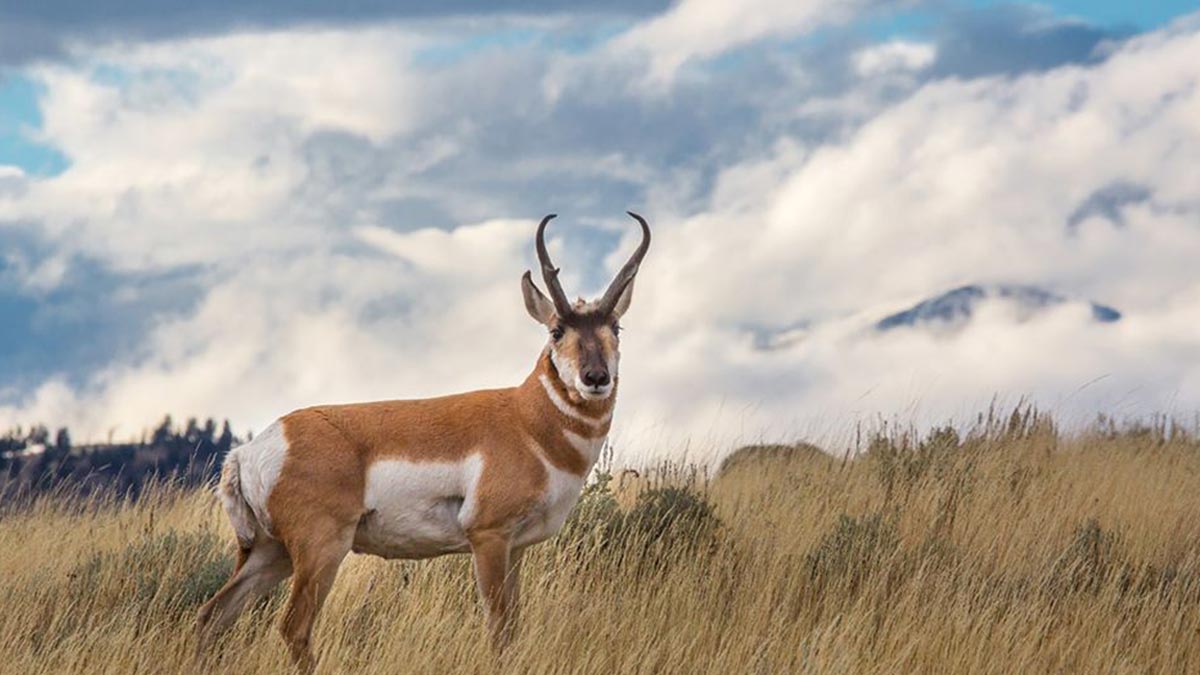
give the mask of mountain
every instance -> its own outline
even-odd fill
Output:
[[[886,331],[905,326],[936,325],[959,325],[969,320],[982,302],[999,299],[1015,304],[1021,317],[1027,317],[1051,307],[1079,301],[1032,285],[991,284],[993,285],[974,284],[960,287],[920,302],[907,309],[885,317],[875,324],[876,331]],[[1114,308],[1094,302],[1088,302],[1093,320],[1103,323],[1110,323],[1120,320],[1122,314]]]

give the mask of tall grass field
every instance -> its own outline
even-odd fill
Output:
[[[563,532],[525,555],[519,635],[501,656],[489,649],[467,556],[399,563],[351,554],[318,623],[314,639],[321,673],[1200,673],[1200,439],[1166,422],[1122,427],[1105,423],[1067,434],[1036,412],[1020,412],[961,431],[941,429],[922,434],[887,429],[861,440],[857,453],[842,459],[805,445],[753,447],[737,453],[717,472],[667,464],[634,474],[612,466],[597,474]],[[226,579],[234,560],[232,531],[210,490],[181,489],[163,481],[134,500],[60,494],[11,501],[0,509],[0,673],[278,673],[291,669],[276,625],[285,589],[248,611],[207,660],[195,662],[194,612]]]

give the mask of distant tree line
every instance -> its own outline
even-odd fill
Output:
[[[180,426],[167,415],[159,425],[136,441],[81,444],[74,445],[68,428],[60,428],[52,434],[47,426],[39,425],[26,429],[18,427],[0,436],[0,500],[12,499],[22,495],[33,495],[56,489],[66,489],[86,493],[110,491],[135,497],[150,478],[169,478],[195,486],[212,478],[219,472],[220,460],[229,450],[242,442],[232,431],[227,420],[219,426],[211,417],[202,423],[192,417]]]

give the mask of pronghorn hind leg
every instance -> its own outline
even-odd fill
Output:
[[[241,571],[249,559],[253,550],[253,544],[248,548],[242,547],[239,541],[239,543],[235,565],[231,578],[236,577]]]
[[[198,612],[196,630],[199,638],[197,655],[202,654],[216,637],[225,632],[243,610],[248,601],[266,594],[291,573],[291,561],[286,551],[279,542],[260,535],[249,550],[240,549],[238,563],[232,576],[226,583]]]
[[[351,548],[355,528],[352,524],[348,527],[332,528],[327,536],[307,539],[301,544],[290,548],[295,570],[290,594],[280,627],[281,632],[288,646],[293,662],[304,672],[309,673],[315,669],[316,664],[311,647],[311,637],[316,618],[335,580],[339,567]]]
[[[510,600],[515,600],[515,584],[510,588],[506,581],[511,572],[510,559],[511,548],[509,538],[501,533],[489,532],[470,533],[469,538],[471,544],[478,591],[487,615],[487,624],[493,647],[502,652],[511,638],[512,620]]]

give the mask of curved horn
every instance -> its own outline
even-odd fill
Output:
[[[601,312],[608,313],[612,311],[621,295],[637,274],[639,266],[647,251],[650,243],[651,235],[649,227],[644,218],[630,210],[626,212],[640,224],[642,231],[642,238],[641,242],[630,258],[617,274],[606,291],[600,303]]]
[[[556,213],[544,216],[538,227],[536,235],[536,248],[544,281],[560,318],[565,318],[572,313],[571,305],[558,279],[559,269],[554,266],[549,256],[544,239],[544,231],[549,221],[556,217]]]

